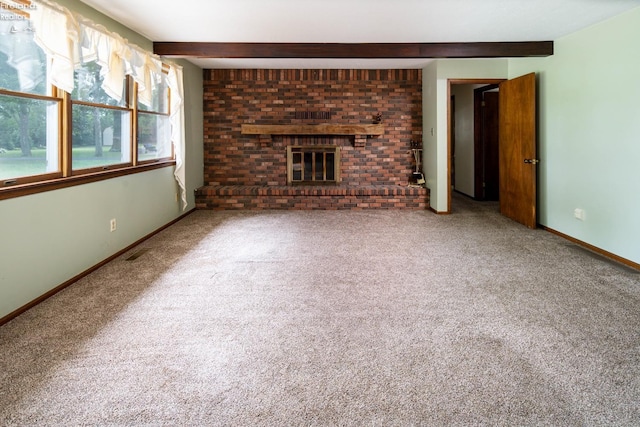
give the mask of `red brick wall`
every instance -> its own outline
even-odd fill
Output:
[[[374,116],[380,112],[385,129],[385,135],[368,139],[364,147],[354,147],[353,139],[348,137],[331,138],[332,143],[342,146],[342,185],[391,185],[407,182],[414,165],[410,150],[410,140],[422,140],[422,95],[421,70],[204,70],[204,172],[206,185],[286,185],[286,145],[294,142],[291,137],[274,136],[270,141],[256,135],[242,135],[241,128],[242,123],[271,124],[315,123],[328,122],[337,124],[372,123]],[[296,113],[307,112],[330,112],[331,120],[297,119]],[[298,143],[310,144],[310,139],[306,138]]]

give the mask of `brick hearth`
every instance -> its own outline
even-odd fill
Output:
[[[331,210],[352,209],[356,210],[369,209],[426,209],[428,199],[428,190],[420,187],[383,186],[379,185],[373,186],[246,186],[233,185],[229,186],[205,186],[196,191],[197,208],[202,209],[227,210],[240,209],[268,209]]]

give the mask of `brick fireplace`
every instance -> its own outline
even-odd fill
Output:
[[[197,208],[214,209],[342,209],[397,208],[425,209],[429,194],[425,188],[409,186],[409,179],[415,168],[415,160],[410,150],[412,141],[422,140],[422,93],[421,70],[204,70],[204,132],[205,186],[196,191]]]

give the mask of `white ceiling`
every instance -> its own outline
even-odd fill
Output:
[[[385,42],[392,43],[536,41],[553,40],[614,16],[636,7],[640,7],[640,0],[179,0],[80,0],[154,41],[201,42],[378,43]],[[202,68],[419,68],[428,63],[428,59],[392,60],[386,59],[228,59],[188,58]]]

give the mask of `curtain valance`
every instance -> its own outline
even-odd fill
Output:
[[[31,0],[35,7],[29,9],[30,19],[34,32],[34,40],[43,49],[47,56],[47,78],[48,82],[70,93],[74,90],[74,71],[84,63],[94,61],[101,65],[102,87],[107,94],[116,100],[120,100],[124,91],[125,76],[129,74],[138,84],[138,98],[144,105],[151,105],[154,84],[160,82],[163,72],[167,77],[167,82],[171,92],[171,109],[172,141],[176,158],[176,177],[182,193],[183,209],[187,204],[183,161],[184,149],[184,129],[182,68],[172,63],[165,62],[159,57],[129,42],[118,34],[109,31],[105,28],[52,2],[44,0]]]

